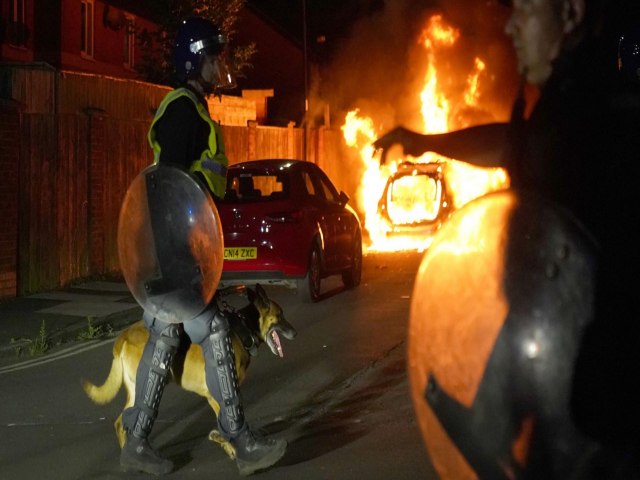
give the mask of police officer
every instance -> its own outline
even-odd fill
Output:
[[[154,163],[176,166],[197,176],[216,198],[223,198],[226,185],[226,172],[228,163],[219,126],[209,115],[205,97],[224,88],[234,87],[234,83],[224,58],[226,39],[217,26],[203,18],[192,18],[183,22],[176,36],[174,59],[175,73],[180,86],[168,94],[161,103],[149,130],[148,139],[154,153]],[[235,447],[237,464],[241,474],[246,475],[271,466],[283,456],[286,448],[286,441],[264,438],[253,432],[245,420],[231,345],[229,320],[215,306],[215,302],[194,318],[185,318],[182,325],[192,342],[201,345],[204,354],[206,382],[211,394],[221,407],[217,420],[220,433]],[[126,469],[136,470],[158,475],[169,473],[173,468],[172,462],[162,458],[151,448],[148,439],[158,412],[158,408],[173,359],[180,342],[180,324],[165,323],[146,310],[143,318],[150,335],[137,371],[135,404],[123,412],[123,425],[127,434],[119,463]]]

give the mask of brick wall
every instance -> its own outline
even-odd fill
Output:
[[[3,180],[0,184],[0,298],[15,297],[17,290],[17,256],[18,234],[18,201],[19,131],[19,112],[15,105],[0,102],[0,170]]]

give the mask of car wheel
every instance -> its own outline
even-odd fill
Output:
[[[297,281],[298,294],[301,295],[303,301],[309,303],[317,302],[320,296],[321,282],[321,268],[320,253],[318,247],[314,246],[309,257],[309,261],[307,273],[303,279]]]
[[[362,265],[362,243],[360,235],[357,235],[353,246],[352,263],[350,268],[342,272],[342,279],[346,288],[353,288],[359,285],[361,281]]]

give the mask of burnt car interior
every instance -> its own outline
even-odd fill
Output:
[[[387,213],[393,224],[416,223],[427,221],[434,221],[439,215],[442,196],[442,181],[425,174],[397,176],[389,186],[387,193]]]
[[[396,173],[390,176],[378,205],[379,211],[382,215],[393,226],[432,225],[438,223],[448,215],[449,211],[447,197],[447,191],[442,166],[438,164],[419,164],[403,163]]]

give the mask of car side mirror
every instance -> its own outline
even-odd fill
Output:
[[[349,199],[349,197],[344,191],[340,191],[340,193],[338,197],[338,202],[340,206],[344,206],[348,203]]]

